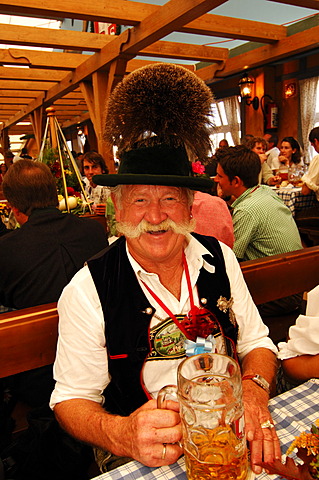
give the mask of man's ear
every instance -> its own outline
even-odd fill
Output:
[[[18,208],[15,207],[11,207],[11,209],[17,222],[21,225],[22,225],[27,222],[29,217],[25,214],[21,212]]]
[[[111,194],[111,198],[114,206],[115,212],[115,218],[117,222],[119,222],[121,221],[120,216],[121,218],[121,210],[118,205],[116,201],[116,197],[112,192]]]
[[[239,187],[243,185],[243,182],[239,176],[235,176],[232,181],[233,186],[235,187]]]

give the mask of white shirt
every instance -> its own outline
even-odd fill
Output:
[[[319,202],[319,155],[317,155],[311,160],[308,171],[304,176],[303,174],[302,180],[308,187],[308,188],[312,190],[316,193],[316,197]]]
[[[106,352],[104,331],[105,325],[102,309],[94,283],[87,266],[84,266],[65,288],[58,303],[59,321],[59,335],[56,360],[54,366],[54,374],[56,385],[51,397],[51,409],[57,403],[68,399],[81,398],[103,403],[102,393],[109,382],[107,352]],[[220,242],[224,256],[231,289],[231,294],[234,301],[233,308],[239,328],[239,336],[237,350],[240,360],[252,350],[261,347],[268,348],[276,354],[277,350],[268,336],[268,329],[263,323],[245,284],[240,267],[231,249]],[[183,274],[180,300],[176,299],[160,282],[156,274],[146,272],[132,257],[127,251],[128,257],[137,278],[148,300],[156,309],[156,315],[164,319],[168,316],[155,301],[141,282],[142,279],[161,299],[174,314],[187,313],[190,309],[188,289],[185,274]],[[161,361],[161,369],[154,361],[146,362],[143,372],[144,384],[152,396],[156,397],[158,390],[166,384],[176,384],[176,369],[181,360],[170,360]],[[213,273],[214,268],[203,260],[203,255],[210,254],[196,239],[189,235],[187,239],[189,243],[185,250],[193,291],[195,304],[199,306],[196,283],[202,267]],[[161,321],[153,317],[150,327]]]

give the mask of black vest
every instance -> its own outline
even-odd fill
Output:
[[[113,414],[128,415],[142,405],[150,398],[141,381],[142,367],[150,351],[149,336],[149,325],[155,310],[150,304],[144,294],[137,280],[126,253],[126,238],[122,237],[89,261],[88,265],[98,293],[104,314],[106,345],[108,356],[108,365],[111,381],[104,392],[105,398],[105,409]],[[207,302],[204,306],[214,313],[221,325],[224,336],[230,339],[227,343],[228,355],[235,356],[233,347],[237,344],[238,327],[229,320],[229,311],[223,312],[217,305],[217,301],[221,296],[230,299],[230,286],[226,271],[221,247],[215,238],[192,234],[213,254],[213,258],[209,255],[204,256],[205,260],[215,266],[215,273],[209,273],[202,267],[197,283],[199,298],[205,298]]]

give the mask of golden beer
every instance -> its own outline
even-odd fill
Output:
[[[236,436],[229,426],[224,427],[218,427],[213,430],[208,430],[192,434],[191,443],[185,442],[185,448],[184,446],[186,470],[188,480],[209,480],[213,479],[224,480],[246,480],[248,469],[247,450]]]

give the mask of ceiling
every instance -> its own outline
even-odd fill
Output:
[[[0,130],[14,134],[33,133],[40,129],[39,124],[47,107],[54,106],[56,116],[62,128],[77,124],[91,118],[98,136],[101,132],[101,125],[105,98],[123,75],[147,63],[165,61],[181,63],[192,69],[207,82],[237,74],[245,68],[251,68],[317,49],[319,45],[319,0],[169,0],[152,0],[147,3],[128,0],[98,0],[79,3],[75,0],[47,2],[40,0],[0,0],[0,15],[12,15],[10,24],[0,23],[0,123]],[[79,31],[88,20],[112,23],[124,26],[119,36],[98,34]],[[62,21],[62,27],[71,30],[15,25],[14,16],[23,16]],[[21,121],[30,120],[33,126],[19,125]],[[43,46],[51,51],[42,50]]]

